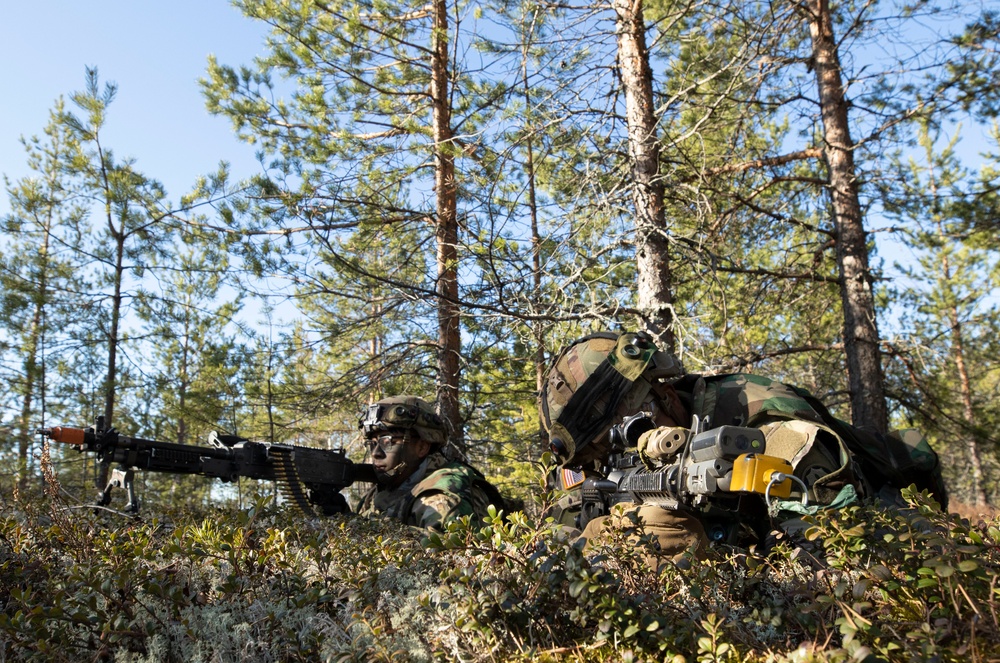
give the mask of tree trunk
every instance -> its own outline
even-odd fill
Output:
[[[528,75],[528,44],[526,39],[522,49],[522,75],[526,122],[525,163],[531,236],[533,306],[539,306],[542,298],[542,275],[541,256],[542,240],[539,228],[537,204],[531,117],[532,106],[531,93]],[[543,406],[541,398],[546,370],[546,349],[544,325],[540,318],[531,322],[534,342],[534,355],[536,390],[536,404],[538,417],[537,442],[536,449],[532,449],[531,459],[538,457],[548,448],[548,435],[543,424]]]
[[[114,285],[114,292],[112,300],[111,323],[108,339],[108,365],[105,383],[105,400],[104,423],[109,429],[112,425],[116,396],[117,374],[116,362],[119,339],[119,332],[122,302],[122,287],[124,276],[124,245],[125,239],[124,228],[119,232],[114,232],[117,240]]]
[[[33,413],[33,400],[34,390],[39,379],[39,369],[38,356],[43,330],[43,311],[45,295],[45,276],[43,271],[40,287],[40,301],[36,302],[25,350],[24,369],[24,382],[18,441],[17,479],[18,488],[25,488],[29,472],[29,451],[33,428],[31,424],[31,420]]]
[[[616,16],[618,48],[618,62],[625,99],[635,212],[637,280],[637,305],[643,325],[663,349],[674,351],[672,279],[664,209],[664,189],[659,167],[660,153],[655,117],[651,70],[646,42],[642,0],[612,0]]]
[[[984,483],[984,477],[980,449],[983,444],[976,423],[971,382],[965,360],[965,345],[962,320],[954,296],[952,271],[948,251],[942,251],[940,261],[940,275],[947,292],[945,312],[951,337],[951,356],[958,376],[963,418],[970,428],[966,438],[966,449],[971,470],[970,491],[975,506],[984,506],[988,501]],[[936,175],[932,168],[928,184],[931,200],[935,201],[934,206],[934,214],[937,219],[937,236],[941,246],[948,246],[948,237],[937,203],[941,198]]]
[[[961,324],[956,308],[951,307],[949,313],[951,320],[952,352],[954,361],[959,378],[963,410],[963,417],[972,430],[967,437],[967,449],[971,470],[971,492],[976,506],[982,506],[988,503],[984,485],[984,477],[979,449],[980,445],[978,432],[976,432],[975,417],[972,400],[972,392],[971,383],[965,363],[964,352],[964,343]],[[947,267],[947,257],[944,263]]]
[[[193,351],[190,342],[191,336],[190,309],[185,311],[183,342],[181,353],[181,363],[179,368],[178,399],[177,444],[186,444],[188,431],[186,406],[187,400],[187,392],[190,386],[189,365]]]
[[[368,404],[376,402],[386,396],[383,392],[382,386],[384,366],[380,366],[373,374],[368,397]],[[368,342],[368,348],[369,358],[373,364],[376,364],[376,360],[382,355],[384,344],[383,337],[379,335],[375,335]],[[371,319],[375,320],[380,319],[384,308],[380,302],[372,302],[370,312]]]
[[[455,442],[461,444],[464,433],[459,401],[461,340],[458,277],[458,238],[457,197],[449,89],[448,17],[446,0],[434,0],[431,88],[433,111],[433,132],[435,143],[435,171],[436,217],[438,320],[438,364],[437,395],[439,414],[451,424]]]
[[[829,172],[829,181],[844,320],[844,343],[847,362],[853,425],[885,433],[889,427],[871,275],[869,264],[866,232],[864,228],[854,158],[855,146],[850,135],[848,117],[848,103],[845,97],[837,45],[834,35],[829,0],[811,0],[803,5],[812,43],[813,62],[821,108],[824,137],[824,154]]]
[[[952,356],[958,376],[962,404],[963,418],[970,428],[966,444],[971,473],[970,482],[970,490],[975,506],[983,506],[988,502],[984,484],[984,477],[980,452],[980,442],[973,405],[971,382],[966,365],[964,354],[964,342],[962,324],[957,307],[952,302],[947,309],[952,346]],[[942,275],[946,284],[951,284],[952,278],[950,263],[946,253],[941,258]],[[939,229],[939,238],[944,236],[943,230]],[[934,190],[936,198],[936,186]]]
[[[48,275],[48,264],[50,245],[51,216],[47,218],[43,231],[43,243],[40,249],[37,290],[35,294],[35,302],[30,329],[27,337],[23,364],[24,370],[24,385],[18,442],[17,483],[20,488],[25,488],[29,470],[29,451],[33,430],[31,419],[33,413],[33,397],[36,386],[40,383],[44,386],[44,362],[39,367],[39,357],[44,339],[45,307],[47,303]],[[41,401],[44,409],[44,397]]]

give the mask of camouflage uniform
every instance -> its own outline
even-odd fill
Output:
[[[708,429],[726,425],[759,428],[766,444],[755,452],[789,462],[794,475],[804,483],[810,508],[837,507],[863,497],[873,497],[872,484],[879,487],[876,495],[884,500],[886,490],[916,482],[918,488],[929,488],[944,505],[946,498],[935,453],[914,431],[885,437],[857,429],[833,417],[823,405],[805,391],[753,374],[706,376],[685,374],[676,357],[659,351],[645,335],[602,332],[580,339],[566,348],[551,365],[543,390],[543,421],[549,434],[552,451],[566,467],[587,467],[606,460],[613,448],[638,447],[639,456],[650,466],[643,453],[658,435],[666,441],[676,428],[689,429],[695,416]],[[703,520],[701,514],[653,506],[622,503],[613,508],[610,515],[588,521],[583,534],[589,545],[606,534],[609,528],[633,527],[654,537],[661,557],[674,557],[688,550],[703,553],[707,527],[713,541],[743,529],[752,541],[766,531],[770,517],[763,505],[747,500],[748,512],[744,513],[742,504],[737,530],[724,523]],[[645,410],[657,413],[638,438],[624,445],[611,426]],[[802,490],[794,483],[792,497],[778,506],[789,518],[796,513]]]
[[[504,500],[495,487],[476,469],[461,461],[449,460],[441,451],[447,441],[446,425],[426,401],[412,396],[398,396],[382,400],[370,406],[360,423],[367,436],[375,436],[392,430],[414,432],[417,440],[430,445],[430,451],[403,481],[394,487],[386,482],[378,484],[362,497],[357,510],[360,514],[388,516],[409,525],[429,529],[443,529],[450,521],[469,515],[475,523],[487,516],[489,504],[493,504],[499,510],[504,508]]]
[[[474,521],[480,521],[486,515],[489,505],[496,502],[496,497],[491,495],[495,490],[477,470],[461,462],[448,460],[442,453],[435,452],[428,455],[414,473],[400,486],[394,490],[375,487],[363,496],[357,511],[363,515],[382,515],[397,519],[408,525],[430,529],[442,529],[449,522],[463,516],[471,516]],[[503,505],[497,504],[498,510]]]

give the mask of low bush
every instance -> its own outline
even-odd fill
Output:
[[[445,533],[431,535],[391,522],[352,517],[307,520],[263,500],[243,512],[161,513],[147,521],[25,497],[0,507],[0,661],[168,661],[774,661],[991,660],[1000,656],[997,604],[1000,527],[995,521],[975,523],[939,511],[927,495],[908,493],[906,509],[849,508],[812,517],[801,537],[780,536],[767,551],[714,549],[707,560],[682,559],[653,571],[645,562],[649,549],[622,539],[586,553],[567,531],[553,524],[532,522],[521,513],[492,517],[481,528],[454,522]]]

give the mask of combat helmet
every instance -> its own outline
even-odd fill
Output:
[[[359,428],[363,430],[366,437],[391,429],[415,430],[420,437],[434,445],[445,445],[448,436],[445,422],[436,412],[431,404],[420,398],[412,396],[395,396],[380,400],[368,406],[359,422]]]
[[[684,373],[680,361],[670,353],[660,351],[646,333],[628,333],[598,332],[574,341],[562,351],[550,367],[543,385],[541,397],[543,424],[549,435],[551,449],[563,465],[582,466],[606,455],[610,450],[609,436],[604,435],[611,427],[619,410],[630,412],[638,409],[648,396],[654,381],[680,377]]]

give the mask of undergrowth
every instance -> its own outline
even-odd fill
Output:
[[[0,507],[0,660],[5,661],[405,661],[792,661],[985,661],[1000,658],[997,604],[1000,528],[996,521],[974,523],[939,511],[927,495],[907,493],[908,509],[892,510],[854,507],[813,517],[802,538],[780,537],[767,552],[714,549],[707,560],[683,559],[653,571],[645,562],[649,550],[621,539],[602,549],[586,551],[558,526],[531,522],[521,512],[492,518],[480,529],[462,521],[434,536],[394,523],[348,516],[309,521],[262,501],[244,512],[163,513],[146,520],[125,519],[103,511],[70,510],[52,501],[23,499]]]

